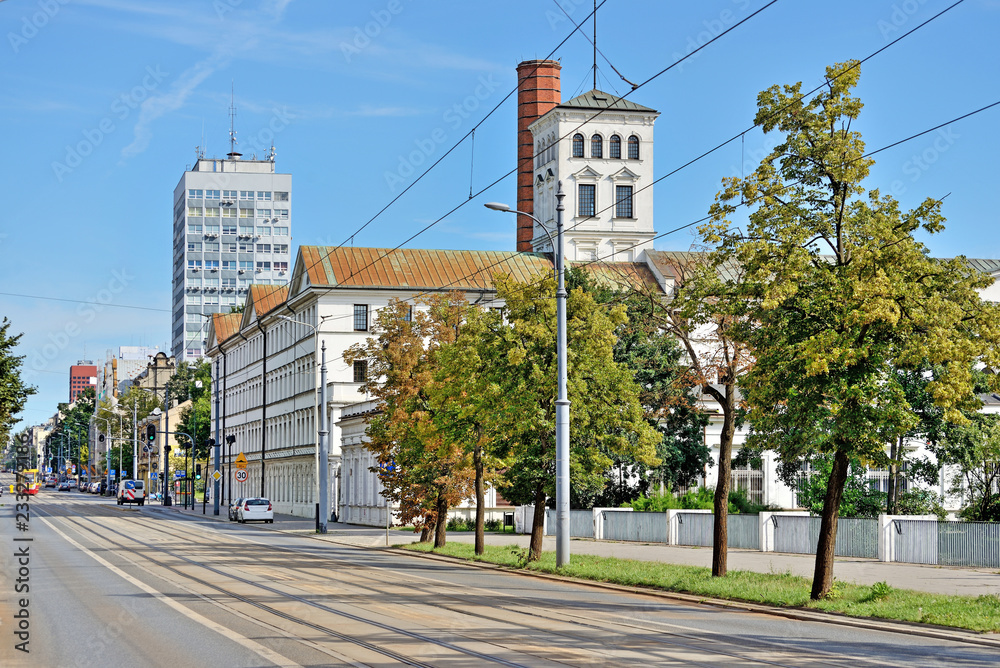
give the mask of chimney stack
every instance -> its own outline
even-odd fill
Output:
[[[533,181],[534,167],[534,143],[528,126],[561,102],[560,81],[561,63],[553,60],[533,60],[520,63],[517,67],[518,79],[518,130],[517,210],[533,213],[534,193]],[[533,221],[528,217],[518,215],[517,220],[517,238],[516,251],[532,251]]]

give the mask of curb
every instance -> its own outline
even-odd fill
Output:
[[[954,627],[934,626],[910,622],[851,617],[837,613],[813,611],[800,608],[785,608],[725,599],[721,599],[656,589],[616,584],[522,569],[517,569],[490,563],[466,560],[461,558],[416,551],[393,546],[393,550],[422,558],[450,563],[457,563],[487,570],[495,570],[517,575],[657,598],[672,600],[694,605],[705,605],[720,608],[766,614],[794,620],[831,624],[897,634],[917,636],[1000,649],[1000,634],[994,637]]]

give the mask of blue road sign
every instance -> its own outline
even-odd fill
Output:
[[[115,477],[116,475],[116,471],[114,470],[110,470],[109,473],[110,476]]]
[[[175,474],[175,478],[179,479],[181,478],[185,478],[186,476],[186,472],[184,471],[176,471]]]

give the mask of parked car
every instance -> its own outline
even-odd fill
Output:
[[[45,483],[45,487],[48,488],[56,488],[57,486],[57,482],[56,478],[52,477],[50,477],[46,479]]]
[[[93,494],[98,494],[100,493],[103,481],[94,481],[90,486],[89,491]]]
[[[262,521],[266,523],[273,523],[273,514],[272,505],[268,498],[245,498],[237,510],[239,523],[245,523],[249,521]]]
[[[242,497],[234,500],[230,505],[228,509],[228,513],[229,521],[235,521],[238,519],[237,512],[241,505],[244,499]]]
[[[58,482],[57,491],[70,491],[71,489],[70,485],[68,481],[64,481],[59,483]]]

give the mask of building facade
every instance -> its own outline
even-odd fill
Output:
[[[185,171],[175,189],[173,203],[172,332],[172,356],[179,361],[194,360],[204,356],[209,317],[216,313],[225,313],[244,301],[250,285],[283,285],[289,281],[291,256],[292,176],[275,172],[273,156],[266,160],[244,160],[235,151],[223,159],[198,159],[191,170]]]
[[[97,366],[91,361],[85,359],[70,367],[69,392],[69,403],[74,402],[79,394],[88,388],[94,388],[96,392],[97,382]]]

